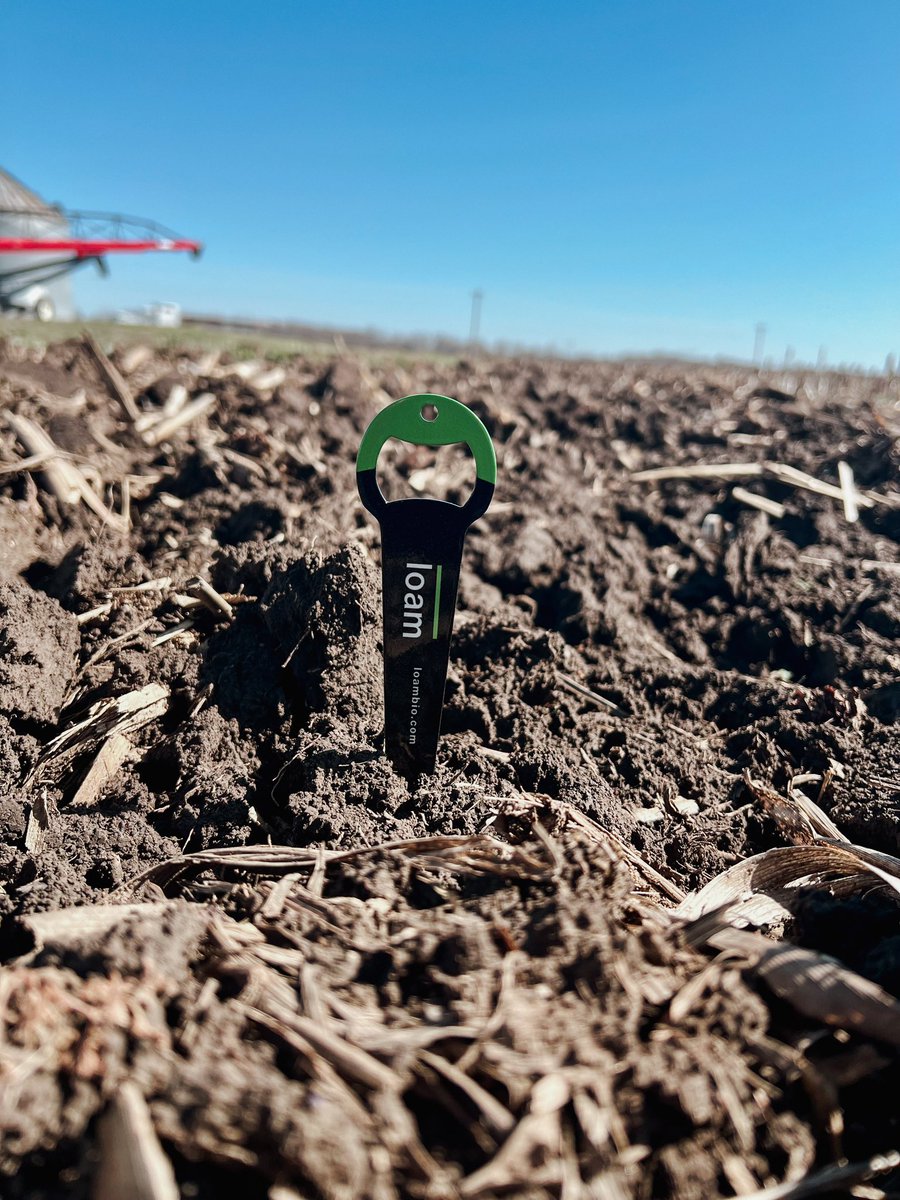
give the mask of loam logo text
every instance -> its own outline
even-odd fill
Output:
[[[422,633],[424,602],[423,592],[426,582],[425,572],[433,571],[433,564],[406,563],[407,572],[405,580],[405,592],[403,600],[403,638],[415,640],[421,637]]]

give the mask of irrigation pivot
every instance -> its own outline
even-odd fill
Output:
[[[362,503],[381,525],[382,547],[385,737],[387,756],[408,779],[434,770],[436,758],[463,546],[467,528],[485,512],[493,495],[496,477],[496,457],[488,432],[475,414],[460,402],[442,395],[411,395],[386,407],[371,421],[361,441],[357,461],[357,480]],[[475,458],[476,484],[463,506],[432,498],[412,498],[387,502],[376,480],[377,457],[388,438],[431,447],[465,442]]]

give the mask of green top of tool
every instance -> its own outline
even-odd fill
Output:
[[[419,394],[409,396],[392,403],[375,416],[363,435],[357,458],[357,472],[375,469],[383,444],[391,437],[413,444],[433,447],[464,442],[474,455],[477,478],[491,484],[496,483],[496,456],[487,430],[475,413],[457,400],[441,395]],[[431,410],[437,414],[432,417],[422,415]]]

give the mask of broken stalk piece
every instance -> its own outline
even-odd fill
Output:
[[[445,396],[424,394],[405,397],[382,410],[365,430],[357,460],[357,481],[362,502],[381,526],[384,641],[385,735],[387,753],[397,769],[409,777],[433,771],[435,765],[463,545],[468,527],[486,511],[493,494],[496,477],[496,459],[490,436],[478,417],[461,403]],[[463,442],[474,453],[477,484],[463,506],[431,498],[415,498],[386,502],[376,479],[377,458],[385,442],[391,437],[416,445],[433,447]],[[424,415],[433,409],[433,418]]]

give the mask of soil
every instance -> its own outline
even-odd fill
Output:
[[[744,962],[702,951],[666,915],[666,906],[744,858],[812,839],[789,799],[797,786],[857,845],[900,855],[900,388],[896,379],[682,364],[504,359],[368,361],[301,358],[249,367],[184,351],[154,352],[132,369],[114,352],[149,430],[177,384],[215,398],[210,412],[152,445],[124,414],[80,340],[36,351],[0,342],[0,406],[40,424],[118,521],[55,497],[38,470],[10,470],[27,452],[0,418],[0,1081],[0,1195],[93,1197],[104,1164],[104,1120],[124,1083],[138,1086],[184,1197],[586,1196],[707,1198],[739,1195],[900,1147],[897,1048],[814,1021],[775,997]],[[388,399],[417,391],[455,395],[486,422],[499,454],[496,500],[467,538],[437,772],[410,784],[383,757],[378,530],[356,497],[354,456],[365,425]],[[900,998],[900,905],[886,886],[853,900],[828,889],[813,894],[786,934]],[[384,490],[464,499],[472,472],[464,454],[393,445],[383,458]],[[840,497],[807,490],[767,462],[798,469],[835,488],[843,460],[863,495],[858,521],[849,521]],[[743,475],[641,480],[640,471],[738,463]],[[198,575],[226,602],[199,604]],[[264,856],[270,846],[294,848],[283,866]]]

